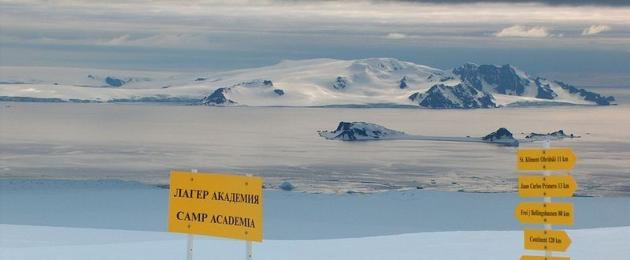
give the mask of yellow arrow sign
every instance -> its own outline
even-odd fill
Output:
[[[577,184],[575,180],[572,176],[569,175],[565,176],[519,176],[518,181],[518,192],[520,197],[571,197],[577,188]]]
[[[572,225],[574,220],[573,203],[559,203],[529,202],[521,202],[515,209],[514,213],[517,219],[523,224],[549,224]]]
[[[525,249],[534,250],[557,251],[563,252],[566,251],[571,243],[571,240],[565,231],[559,230],[524,230],[524,245]]]
[[[519,259],[522,260],[570,260],[570,258],[568,257],[558,257],[548,256],[550,257],[544,256],[523,256]]]
[[[572,169],[575,165],[577,158],[576,156],[570,148],[553,148],[549,149],[519,149],[517,152],[517,170],[530,170],[534,171],[549,170],[565,170]]]

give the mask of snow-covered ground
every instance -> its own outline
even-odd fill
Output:
[[[413,191],[366,194],[310,194],[291,192],[265,192],[264,242],[254,246],[255,259],[516,259],[526,252],[523,248],[522,226],[514,219],[513,210],[521,199],[512,193],[465,193],[413,190]],[[186,235],[166,232],[167,189],[130,182],[112,181],[10,180],[1,180],[0,185],[0,259],[22,260],[39,259],[184,259]],[[630,218],[630,198],[594,198],[577,197],[568,200],[575,202],[576,224],[567,230],[573,242],[566,254],[574,259],[625,259],[630,253]],[[245,242],[197,236],[195,240],[195,259],[243,259]]]
[[[341,259],[345,260],[388,259],[498,259],[517,259],[526,252],[533,255],[541,253],[524,251],[522,231],[468,231],[466,232],[434,232],[361,238],[314,240],[267,240],[260,243],[255,243],[253,249],[254,259],[298,259],[302,260]],[[0,258],[16,260],[83,260],[87,259],[96,260],[104,259],[131,260],[144,259],[161,260],[184,259],[186,251],[186,235],[158,232],[49,227],[12,225],[0,225]],[[574,260],[591,260],[596,259],[619,260],[627,259],[630,254],[630,227],[569,230],[568,233],[573,242],[567,253],[556,253],[556,255],[570,256]],[[194,259],[243,259],[245,255],[245,242],[239,241],[197,237],[194,241]]]

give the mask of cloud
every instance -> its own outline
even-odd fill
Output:
[[[95,37],[72,37],[61,35],[49,35],[34,37],[27,37],[16,35],[0,35],[0,42],[9,43],[49,45],[73,45],[96,46],[127,47],[141,47],[164,48],[184,48],[203,49],[220,47],[221,45],[215,42],[210,41],[209,36],[197,33],[161,33],[157,34],[135,33],[128,33],[109,37],[102,35]]]
[[[128,46],[161,47],[169,48],[182,47],[191,47],[198,48],[209,47],[210,45],[208,38],[202,35],[178,33],[173,34],[171,33],[164,33],[160,34],[152,35],[144,37],[133,37],[129,34],[125,34],[103,42],[100,44],[112,46]]]
[[[401,0],[407,2],[416,2],[448,4],[463,4],[486,3],[538,3],[550,5],[554,6],[557,5],[580,6],[630,6],[630,0]]]
[[[612,30],[612,28],[610,26],[606,25],[591,25],[591,26],[586,28],[582,31],[582,35],[586,36],[591,35],[593,35],[608,31]]]
[[[389,33],[384,37],[387,39],[404,39],[408,37],[406,34],[400,33]]]
[[[532,38],[543,38],[553,36],[551,35],[548,28],[543,26],[529,26],[516,25],[509,27],[505,28],[495,33],[495,37],[511,37]]]
[[[537,3],[476,3],[468,8],[453,4],[432,4],[378,0],[354,1],[310,1],[294,0],[279,2],[268,0],[263,2],[247,0],[224,1],[214,0],[191,1],[186,4],[170,0],[88,1],[73,0],[53,1],[0,1],[0,48],[6,53],[12,48],[19,52],[11,53],[15,59],[0,59],[0,63],[33,64],[35,59],[51,62],[63,61],[69,50],[90,57],[104,57],[97,59],[80,59],[91,63],[110,62],[110,57],[102,54],[111,52],[117,55],[128,47],[149,60],[190,54],[192,50],[216,52],[225,57],[256,62],[268,59],[292,58],[301,55],[305,57],[358,57],[358,53],[381,51],[398,53],[391,48],[434,48],[533,49],[537,48],[580,49],[592,50],[593,48],[625,51],[630,45],[630,7],[588,6],[553,6]],[[582,29],[591,25],[606,25],[614,28],[615,37],[581,37]],[[527,46],[515,39],[529,39]],[[500,37],[539,37],[535,38],[493,38]],[[198,59],[218,59],[215,55]],[[45,54],[36,57],[31,53]],[[168,49],[163,52],[154,49]],[[148,66],[158,66],[151,62]]]

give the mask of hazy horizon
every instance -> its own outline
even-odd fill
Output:
[[[80,67],[131,70],[190,71],[221,71],[270,65],[286,59],[332,58],[339,59],[354,59],[376,57],[390,57],[443,69],[453,68],[467,62],[482,64],[512,64],[532,74],[566,81],[581,85],[625,86],[630,79],[630,6],[624,1],[617,2],[579,1],[573,4],[549,5],[549,1],[520,2],[456,1],[440,4],[423,1],[351,1],[347,2],[315,1],[198,1],[184,5],[169,1],[150,2],[142,1],[99,3],[76,1],[47,2],[39,1],[0,1],[0,36],[1,66],[35,66]]]

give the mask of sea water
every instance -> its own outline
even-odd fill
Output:
[[[567,133],[582,137],[552,142],[552,146],[572,147],[578,157],[577,166],[571,172],[579,183],[578,195],[593,196],[626,196],[630,194],[630,106],[576,106],[463,110],[399,109],[217,107],[153,104],[8,103],[0,103],[0,178],[111,179],[139,181],[152,184],[167,184],[170,170],[198,169],[203,172],[224,172],[247,173],[264,176],[267,188],[273,189],[285,181],[292,183],[298,191],[334,193],[345,192],[366,192],[403,189],[419,189],[468,192],[507,192],[516,191],[515,148],[489,144],[407,140],[349,142],[326,140],[318,136],[317,131],[335,129],[339,121],[364,121],[413,134],[436,136],[482,136],[505,126],[519,139],[531,132],[546,133],[562,129]],[[521,146],[542,147],[541,143],[526,143]]]

